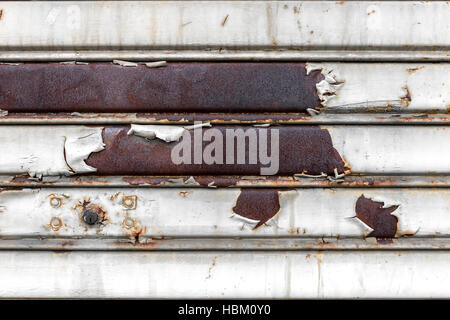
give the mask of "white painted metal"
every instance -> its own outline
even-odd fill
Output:
[[[372,174],[446,174],[450,173],[450,131],[447,127],[397,126],[323,126],[330,132],[334,147],[350,166],[353,173]],[[69,175],[75,173],[90,172],[96,169],[85,165],[84,161],[91,152],[97,152],[103,149],[103,144],[101,140],[101,128],[90,128],[79,126],[0,126],[0,143],[3,150],[9,150],[0,155],[0,174],[28,174],[32,176],[51,175]]]
[[[3,1],[0,6],[3,10],[0,26],[0,42],[3,49],[25,48],[45,50],[78,49],[161,49],[166,50],[222,48],[227,49],[318,49],[331,48],[361,50],[378,48],[404,50],[442,49],[448,51],[450,44],[449,20],[450,6],[445,1],[433,2],[395,1],[390,2],[364,1],[353,2],[315,1],[181,1],[174,2],[158,1],[75,1],[9,2]]]
[[[443,251],[354,252],[350,251],[300,252],[186,252],[155,252],[151,253],[133,252],[78,252],[0,251],[0,297],[17,298],[184,298],[410,298],[450,298],[450,253]]]
[[[93,152],[97,152],[104,149],[104,145],[102,141],[102,128],[90,128],[82,126],[62,127],[35,126],[31,127],[12,127],[2,126],[0,129],[0,145],[2,148],[2,152],[0,156],[0,172],[14,174],[20,174],[26,172],[32,177],[41,177],[44,175],[69,175],[77,173],[85,173],[94,172],[97,170],[85,164],[84,160]]]
[[[234,214],[232,210],[240,193],[240,189],[171,188],[137,189],[123,188],[119,189],[101,188],[46,188],[40,189],[4,190],[0,195],[0,236],[4,238],[78,237],[99,238],[107,237],[130,238],[134,239],[139,234],[143,243],[149,238],[172,237],[184,238],[207,237],[290,237],[299,238],[344,237],[363,238],[373,230],[355,217],[355,203],[362,194],[369,199],[385,202],[385,206],[400,205],[392,214],[398,218],[398,227],[397,236],[410,235],[417,237],[446,237],[450,235],[450,190],[435,188],[418,189],[414,188],[403,189],[399,188],[391,189],[376,188],[370,189],[306,189],[286,190],[280,192],[280,211],[274,218],[268,221],[266,226],[252,230],[258,221],[246,219]],[[81,219],[82,210],[79,205],[84,201],[100,206],[106,213],[107,220],[103,223],[95,226],[88,226]],[[135,205],[131,209],[124,204],[126,199],[133,199]]]
[[[450,65],[444,64],[420,64],[364,63],[358,64],[336,63],[327,63],[323,64],[307,64],[307,70],[321,70],[326,79],[317,85],[319,96],[326,93],[322,98],[322,103],[329,112],[369,111],[378,108],[384,111],[400,110],[410,112],[421,112],[425,111],[440,112],[448,112],[450,108]]]

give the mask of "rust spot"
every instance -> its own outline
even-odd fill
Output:
[[[394,238],[396,234],[398,218],[390,213],[394,212],[400,205],[396,205],[385,208],[383,208],[385,202],[379,202],[366,198],[362,195],[358,199],[355,207],[356,217],[368,226],[374,230],[367,237],[374,237],[386,240],[386,238]]]
[[[411,95],[408,87],[406,86],[404,86],[403,89],[406,90],[406,95],[400,99],[403,104],[407,107],[408,107],[412,99],[411,100]]]
[[[253,220],[259,221],[254,228],[254,230],[264,224],[276,215],[280,210],[279,193],[277,189],[251,188],[240,189],[242,190],[236,202],[236,205],[232,208],[233,212],[245,218]]]
[[[3,15],[3,9],[0,9],[0,21],[2,19]]]
[[[185,198],[191,193],[188,191],[181,191],[177,193],[182,197]]]
[[[79,213],[81,221],[82,219],[82,213],[86,210],[91,210],[95,212],[98,215],[99,219],[99,224],[102,224],[106,222],[109,222],[109,217],[108,219],[107,213],[103,206],[94,204],[91,203],[89,198],[86,198],[81,201],[78,201],[76,205],[75,204],[75,208]]]
[[[336,2],[336,4],[340,5],[344,5],[346,1],[340,1]]]

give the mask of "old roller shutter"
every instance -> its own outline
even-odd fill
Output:
[[[121,1],[23,2],[0,2],[0,297],[147,298],[297,298],[450,297],[450,215],[450,132],[448,128],[450,117],[450,6],[448,2],[298,1]]]

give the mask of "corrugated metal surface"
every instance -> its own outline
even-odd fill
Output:
[[[449,298],[450,198],[450,153],[449,3],[441,1],[427,2],[395,1],[207,1],[99,1],[29,2],[0,2],[0,193],[0,297],[140,298]]]

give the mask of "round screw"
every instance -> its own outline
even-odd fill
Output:
[[[99,219],[98,215],[92,210],[88,209],[84,211],[83,210],[82,218],[85,223],[89,225],[93,225],[97,223]]]

